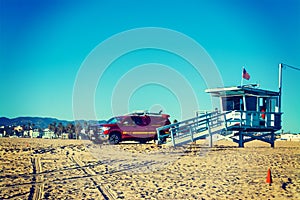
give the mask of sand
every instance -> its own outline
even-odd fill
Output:
[[[112,146],[95,144],[89,141],[71,140],[58,140],[18,138],[0,138],[0,199],[300,199],[300,142],[286,141],[276,141],[275,148],[270,148],[268,144],[258,141],[254,141],[246,144],[245,148],[237,148],[237,144],[227,141],[218,141],[213,148],[207,148],[205,141],[185,147],[172,148],[166,147],[159,147],[154,144],[141,144],[129,143]],[[273,183],[270,185],[266,183],[267,172],[270,167]]]

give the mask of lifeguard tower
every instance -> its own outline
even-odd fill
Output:
[[[261,89],[255,84],[230,87],[206,89],[205,92],[210,93],[212,96],[220,99],[220,104],[221,110],[216,110],[211,112],[201,113],[202,114],[197,113],[196,117],[176,123],[157,128],[158,143],[162,143],[165,136],[160,135],[161,130],[169,129],[170,131],[171,140],[166,144],[174,145],[172,146],[185,144],[200,139],[209,138],[209,146],[213,147],[213,136],[218,134],[217,139],[229,139],[237,143],[239,147],[244,147],[244,144],[253,140],[258,140],[269,143],[274,148],[275,132],[281,129],[281,72],[282,66],[280,63],[279,68],[279,92]]]
[[[226,132],[232,132],[233,134],[229,138],[238,143],[239,147],[243,147],[245,143],[254,140],[260,140],[271,144],[274,148],[275,132],[281,129],[281,115],[279,103],[280,97],[280,93],[268,90],[259,89],[256,85],[245,85],[242,86],[219,88],[205,90],[205,92],[213,94],[211,96],[220,98],[221,106],[221,112],[224,118],[223,120],[226,124]]]

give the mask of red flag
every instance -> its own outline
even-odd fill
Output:
[[[250,76],[249,73],[245,70],[247,69],[243,68],[243,72],[242,77],[247,80],[251,79],[250,78]]]

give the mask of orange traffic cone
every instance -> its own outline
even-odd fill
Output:
[[[271,171],[269,167],[267,174],[266,181],[267,184],[268,182],[271,187],[272,181]]]

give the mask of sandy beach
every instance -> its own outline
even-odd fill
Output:
[[[195,143],[185,147],[171,148],[163,146],[159,147],[154,144],[143,144],[127,143],[114,146],[94,144],[90,141],[76,140],[58,140],[15,138],[0,138],[0,199],[300,199],[300,142],[286,141],[276,141],[274,150],[267,144],[256,141],[246,144],[245,148],[237,148],[237,144],[227,141],[218,141],[213,148],[208,148],[205,141]],[[273,183],[270,185],[266,183],[267,172],[270,167]]]

